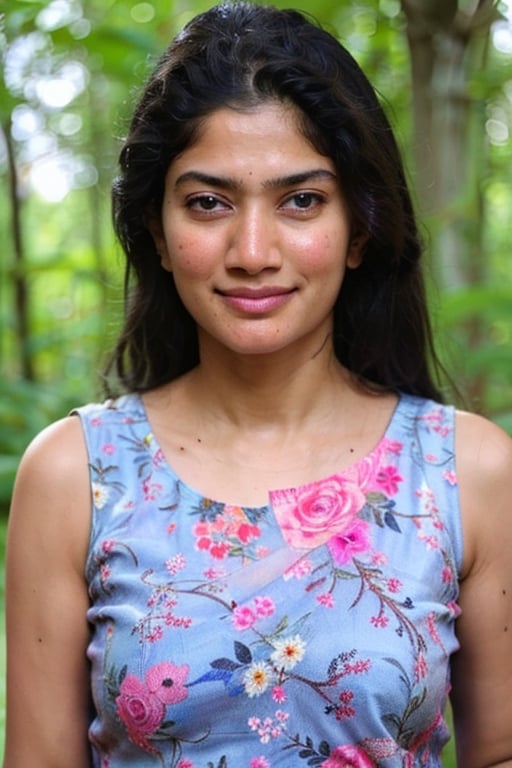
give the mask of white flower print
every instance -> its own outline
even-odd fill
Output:
[[[274,644],[274,650],[271,655],[271,659],[278,668],[288,671],[294,668],[302,659],[304,655],[306,646],[299,634],[292,637],[276,640]]]
[[[243,680],[246,693],[250,697],[258,696],[265,692],[271,684],[274,676],[272,668],[267,662],[254,662],[247,670],[244,675]]]

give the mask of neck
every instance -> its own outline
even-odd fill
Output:
[[[255,430],[294,430],[299,424],[304,426],[310,421],[318,422],[322,418],[328,419],[333,408],[339,409],[343,401],[352,398],[355,386],[349,375],[336,359],[331,344],[326,342],[321,349],[313,353],[305,351],[298,357],[291,354],[234,356],[227,354],[224,349],[209,349],[203,352],[200,365],[188,375],[187,388],[196,404],[201,403],[204,414],[234,427]]]

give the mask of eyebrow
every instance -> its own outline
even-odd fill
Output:
[[[262,186],[266,189],[277,189],[300,185],[314,180],[325,179],[336,181],[336,175],[331,171],[327,169],[312,169],[306,171],[270,179],[264,182]],[[199,171],[191,170],[180,175],[176,180],[173,186],[176,188],[188,182],[198,182],[205,185],[228,190],[238,190],[242,186],[239,181],[231,177],[217,176]]]

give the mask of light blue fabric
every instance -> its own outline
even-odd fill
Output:
[[[242,508],[207,499],[181,481],[167,463],[153,436],[140,397],[131,394],[114,402],[78,408],[89,452],[93,502],[91,539],[86,573],[90,591],[92,637],[89,649],[96,716],[90,727],[94,766],[114,768],[162,766],[169,768],[343,768],[440,768],[440,751],[449,736],[441,715],[449,687],[449,656],[458,648],[454,630],[462,545],[453,451],[454,410],[403,394],[384,437],[367,457],[341,473],[300,488],[271,491],[266,508]]]

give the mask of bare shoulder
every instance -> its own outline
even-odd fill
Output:
[[[459,413],[456,422],[456,455],[464,544],[464,562],[460,585],[459,604],[462,612],[457,621],[457,635],[461,646],[452,663],[452,694],[459,761],[466,768],[495,765],[512,765],[512,700],[510,696],[510,681],[512,674],[512,572],[510,565],[512,546],[512,439],[498,426],[479,416]]]
[[[456,418],[456,460],[465,543],[465,573],[486,554],[492,558],[494,548],[505,531],[512,528],[512,509],[510,502],[512,495],[512,439],[504,430],[489,420],[478,415],[465,412],[458,412]]]
[[[20,463],[13,495],[8,527],[6,570],[7,690],[7,716],[5,766],[75,766],[81,768],[89,765],[87,741],[89,698],[88,667],[86,653],[89,635],[86,613],[89,604],[87,586],[84,574],[90,535],[91,504],[87,452],[78,417],[69,417],[52,425],[39,434],[28,447]],[[27,723],[31,724],[27,738]]]
[[[87,453],[81,425],[78,417],[70,416],[52,424],[35,437],[21,459],[14,488],[9,523],[12,535],[19,526],[27,530],[26,526],[47,532],[51,530],[54,536],[44,540],[56,542],[71,533],[76,534],[76,543],[83,554],[90,525],[90,492]]]
[[[499,478],[502,474],[510,478],[512,466],[512,438],[501,428],[484,417],[468,412],[458,411],[456,417],[456,444],[458,468],[459,473],[480,468],[473,480],[484,482]]]
[[[78,470],[86,456],[86,451],[82,428],[78,416],[68,416],[49,425],[32,440],[24,454],[19,469],[32,469],[36,471],[38,467],[43,470],[55,468],[56,470],[61,469],[65,466],[69,471],[75,465]]]

